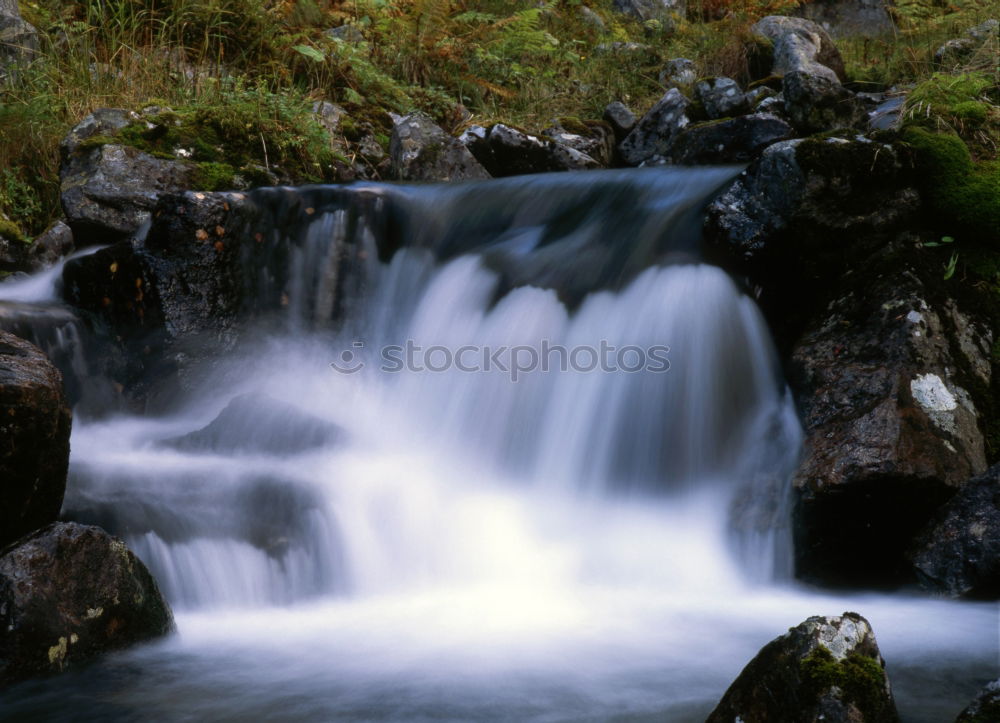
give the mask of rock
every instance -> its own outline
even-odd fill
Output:
[[[933,522],[917,539],[910,556],[917,578],[925,589],[952,597],[966,597],[996,599],[1000,596],[1000,466],[994,466],[985,474],[966,483],[954,498],[937,513]]]
[[[392,174],[397,180],[420,181],[442,181],[487,179],[491,176],[459,140],[447,134],[426,114],[414,113],[404,117],[394,124],[390,142],[390,151]]]
[[[28,266],[28,260],[30,252],[30,247],[15,225],[11,225],[11,230],[6,230],[0,225],[0,271],[10,273],[23,272]],[[6,221],[0,214],[0,221]]]
[[[184,451],[226,454],[236,452],[257,453],[281,456],[292,456],[313,449],[329,446],[341,438],[344,433],[337,426],[299,410],[295,406],[264,395],[243,394],[233,398],[211,423],[200,429],[176,438],[166,440],[161,444]]]
[[[545,130],[542,135],[567,148],[577,151],[594,160],[598,166],[605,167],[611,164],[612,159],[615,148],[615,134],[611,125],[603,122],[589,122],[585,123],[574,119],[561,119],[558,125]]]
[[[613,6],[616,11],[635,18],[641,21],[655,20],[665,18],[672,12],[683,14],[685,10],[685,0],[614,0]]]
[[[51,266],[74,250],[74,240],[72,231],[68,225],[61,220],[55,222],[35,239],[29,250],[30,263],[33,270],[40,270]]]
[[[0,556],[0,686],[24,679],[57,673],[111,651],[164,635],[173,629],[172,614],[145,566],[119,541],[98,528],[69,523],[54,523],[7,548]]]
[[[68,467],[71,414],[65,398],[61,375],[44,354],[31,344],[4,331],[0,331],[0,547],[55,520],[62,504]]]
[[[647,112],[632,131],[619,145],[619,152],[625,163],[636,166],[654,157],[663,155],[667,150],[674,136],[690,122],[686,112],[690,102],[678,89],[672,88]]]
[[[351,44],[356,44],[366,41],[363,32],[355,26],[350,24],[346,24],[326,30],[324,34],[333,39],[345,42]]]
[[[604,20],[595,12],[590,8],[584,5],[580,5],[578,11],[579,16],[584,23],[590,26],[599,33],[605,33],[607,30]]]
[[[967,30],[963,37],[948,40],[935,51],[934,58],[935,63],[944,68],[952,68],[968,61],[978,50],[991,41],[996,44],[1000,28],[1000,21],[993,19],[988,19],[982,23]],[[996,53],[994,44],[993,52]]]
[[[893,128],[898,122],[906,99],[906,95],[898,95],[890,97],[885,97],[875,105],[875,107],[868,112],[868,126],[870,130],[887,130]]]
[[[800,18],[781,16],[768,16],[759,21],[751,27],[751,32],[769,39],[774,45],[774,62],[772,73],[780,76],[793,71],[800,71],[842,82],[847,80],[844,63],[839,51],[827,32],[815,22]]]
[[[768,723],[774,721],[794,721],[798,723],[893,723],[899,720],[884,664],[869,622],[856,613],[846,612],[840,617],[811,617],[766,645],[743,670],[708,717],[706,723]]]
[[[748,105],[746,96],[734,79],[723,77],[704,79],[695,85],[695,92],[710,119],[715,119],[731,117],[745,112]]]
[[[854,95],[835,80],[800,71],[786,73],[783,80],[783,92],[786,114],[796,128],[807,134],[817,133],[829,130],[854,127],[860,123],[865,117],[864,109]]]
[[[678,86],[687,86],[693,84],[697,78],[697,72],[695,64],[692,60],[685,58],[676,58],[668,61],[658,77],[658,81],[663,87],[668,88]]]
[[[795,15],[817,23],[836,38],[855,37],[876,37],[893,31],[894,25],[883,0],[814,0],[812,2],[798,6],[794,11]]]
[[[794,132],[790,125],[776,116],[762,113],[690,125],[682,129],[674,138],[667,152],[671,162],[681,165],[693,165],[749,162],[760,154],[764,148],[793,136]]]
[[[954,723],[987,723],[1000,720],[1000,678],[987,684],[974,701],[962,711],[956,719]]]
[[[341,122],[347,115],[347,111],[341,106],[325,101],[318,101],[313,104],[313,112],[334,141],[338,140],[342,136],[341,129]]]
[[[970,477],[986,470],[984,439],[977,422],[989,388],[992,331],[947,299],[936,299],[918,273],[896,258],[870,259],[868,272],[845,278],[828,309],[818,314],[792,351],[788,380],[798,401],[806,437],[801,465],[794,478],[795,510],[793,516],[797,574],[808,579],[847,585],[896,585],[910,580],[905,554],[916,534],[927,525],[935,511]],[[931,570],[933,560],[920,558]]]
[[[21,17],[17,0],[9,0],[0,5],[0,77],[10,72],[10,66],[32,60],[39,50],[38,31]]]
[[[625,104],[619,101],[614,101],[605,108],[603,114],[603,120],[611,126],[614,132],[616,140],[619,142],[625,138],[634,128],[637,122],[635,116]]]
[[[122,109],[108,108],[99,108],[91,113],[70,130],[59,146],[64,162],[70,156],[78,151],[83,143],[93,138],[113,135],[118,131],[139,120],[140,116],[136,113]]]
[[[486,132],[486,153],[479,150],[482,146],[478,144],[471,147],[478,154],[477,158],[493,176],[506,176],[535,173],[591,169],[600,167],[599,163],[587,154],[549,139],[540,138],[502,124],[495,124]]]

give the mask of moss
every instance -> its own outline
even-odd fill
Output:
[[[930,132],[922,127],[912,126],[905,130],[903,139],[914,152],[917,179],[931,208],[945,232],[965,235],[975,240],[996,241],[1000,233],[1000,161],[973,163],[968,147],[957,135]]]
[[[870,657],[854,653],[839,661],[835,659],[832,653],[821,643],[801,663],[802,679],[811,696],[818,697],[834,686],[841,689],[845,702],[852,703],[861,710],[866,720],[880,720],[882,714],[888,706],[888,698],[885,691],[884,671],[878,661]]]
[[[17,224],[6,219],[0,218],[0,236],[9,240],[24,243],[28,243],[28,240],[21,231]]]
[[[558,123],[563,129],[569,133],[584,136],[588,136],[590,132],[590,128],[582,121],[578,117],[572,116],[566,116],[558,118]]]
[[[995,157],[1000,138],[1000,86],[990,74],[983,72],[972,72],[959,74],[936,73],[931,78],[916,86],[907,98],[903,116],[910,127],[922,127],[931,131],[946,131],[958,134],[970,149],[973,156],[983,158]]]
[[[231,190],[235,185],[236,170],[230,165],[225,163],[209,162],[203,162],[198,165],[192,180],[192,190],[213,191]]]

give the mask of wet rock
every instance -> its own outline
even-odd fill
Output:
[[[18,231],[5,232],[0,228],[0,271],[9,273],[25,271],[29,265],[30,246]],[[5,220],[1,214],[0,220]]]
[[[422,181],[443,181],[485,179],[491,176],[459,140],[447,134],[427,114],[415,113],[404,117],[394,124],[390,142],[390,151],[392,174],[397,180]]]
[[[840,617],[811,617],[766,645],[743,670],[708,717],[707,723],[764,723],[772,721],[795,721],[799,723],[893,723],[899,720],[884,664],[869,622],[856,613],[846,612]]]
[[[0,556],[0,685],[32,677],[57,673],[111,651],[164,635],[173,629],[172,614],[145,566],[119,541],[98,528],[69,523],[54,523],[7,548]]]
[[[673,163],[684,165],[692,165],[747,162],[755,158],[767,147],[775,143],[792,137],[794,132],[790,125],[776,116],[762,113],[690,125],[683,129],[674,137],[667,154]]]
[[[343,432],[337,426],[302,411],[295,406],[265,395],[245,394],[233,398],[214,420],[204,427],[183,436],[163,441],[164,445],[183,451],[226,454],[237,452],[289,456],[310,450],[329,446],[342,438]]]
[[[603,120],[609,124],[613,129],[616,141],[621,142],[634,128],[637,122],[635,117],[631,110],[623,103],[619,101],[614,101],[605,108],[603,115]]]
[[[925,589],[952,597],[1000,598],[1000,466],[995,466],[985,474],[966,483],[954,498],[937,513],[933,522],[917,539],[910,556],[917,578]]]
[[[1000,720],[1000,678],[987,684],[974,701],[962,711],[956,719],[954,723],[987,723]]]
[[[51,266],[74,250],[74,240],[72,231],[68,225],[61,220],[55,222],[35,239],[29,250],[29,262],[33,270],[40,270]]]
[[[892,31],[894,27],[883,0],[815,0],[797,7],[794,11],[795,15],[815,22],[837,38],[862,36],[867,37],[876,37]]]
[[[686,5],[685,0],[614,0],[613,7],[617,11],[643,21],[666,18],[670,12],[683,13]]]
[[[673,138],[680,130],[689,124],[687,109],[691,102],[676,88],[672,88],[647,112],[632,131],[619,145],[619,152],[625,163],[635,166],[666,153]]]
[[[12,65],[29,61],[35,57],[39,47],[37,30],[21,17],[17,0],[7,0],[0,5],[0,77],[11,72]]]
[[[847,78],[843,60],[839,51],[827,32],[815,22],[800,18],[781,16],[767,16],[753,25],[751,31],[770,40],[774,45],[774,61],[772,73],[778,75],[784,75],[790,72],[797,71],[826,78],[832,81],[845,82]]]
[[[688,86],[694,83],[697,78],[697,70],[694,61],[686,58],[677,58],[667,61],[657,80],[663,87],[668,88],[678,86]]]
[[[471,146],[478,159],[494,177],[536,173],[591,169],[600,167],[598,161],[585,153],[547,138],[540,138],[502,124],[495,124],[486,131],[485,144],[478,143]]]
[[[794,71],[785,74],[783,81],[783,94],[785,101],[785,112],[795,127],[804,133],[808,134],[857,126],[865,119],[864,109],[856,97],[836,80],[800,71]]]
[[[41,351],[31,344],[4,331],[0,331],[0,547],[55,520],[63,502],[68,464],[71,414],[65,398],[61,375]]]
[[[558,125],[543,131],[543,135],[561,145],[576,151],[589,157],[602,167],[610,165],[615,148],[615,134],[613,128],[609,124],[602,122],[583,122],[572,119],[562,119]]]
[[[730,78],[722,77],[716,77],[703,80],[698,82],[695,87],[696,96],[703,106],[710,120],[735,116],[745,112],[748,105],[746,96],[736,82]]]
[[[984,441],[978,422],[989,384],[989,361],[992,338],[989,328],[957,307],[951,299],[935,299],[917,271],[888,260],[862,280],[845,279],[829,308],[817,314],[792,352],[788,377],[800,407],[806,437],[802,462],[793,482],[795,497],[794,526],[797,574],[811,580],[850,585],[895,585],[911,579],[904,554],[918,532],[969,477],[985,471]]]

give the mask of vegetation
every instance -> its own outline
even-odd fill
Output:
[[[693,58],[703,74],[725,74],[747,83],[767,71],[770,48],[750,37],[749,26],[762,16],[792,9],[796,0],[702,0],[689,3],[687,15],[643,22],[613,11],[612,0],[554,0],[547,4],[491,0],[21,0],[22,15],[41,31],[40,57],[0,85],[0,214],[29,236],[39,233],[58,213],[59,140],[86,114],[98,107],[157,108],[154,130],[137,127],[124,131],[130,142],[154,153],[169,154],[179,147],[192,150],[203,188],[223,187],[239,174],[251,183],[267,181],[273,169],[298,180],[333,180],[338,166],[366,159],[356,144],[366,137],[386,149],[390,127],[385,111],[425,110],[452,132],[471,122],[503,121],[525,128],[543,128],[559,117],[598,118],[605,104],[620,99],[636,110],[648,108],[663,91],[656,79],[667,57]],[[996,0],[957,0],[946,7],[930,0],[907,0],[897,3],[898,30],[891,38],[841,42],[851,75],[872,87],[925,80],[934,73],[933,52],[942,42],[996,12]],[[992,118],[996,106],[947,102],[948,113],[934,114],[967,141],[975,162],[995,147],[996,136],[974,142],[967,130]],[[348,111],[339,128],[343,138],[331,139],[311,109],[317,100],[338,103]],[[998,70],[980,57],[967,81],[974,87],[996,82]],[[928,88],[922,103],[938,103]]]

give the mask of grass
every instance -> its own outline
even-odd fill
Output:
[[[691,57],[704,75],[728,75],[746,83],[766,72],[768,49],[751,39],[748,28],[757,18],[792,7],[792,0],[703,0],[691,3],[688,16],[643,23],[612,11],[612,0],[586,0],[603,25],[602,29],[581,12],[581,0],[556,0],[543,7],[525,0],[163,0],[21,0],[22,15],[42,32],[41,57],[0,88],[0,215],[32,237],[59,215],[58,192],[59,142],[72,126],[97,107],[139,109],[152,105],[173,109],[183,127],[156,147],[151,138],[132,138],[152,152],[169,154],[168,142],[198,147],[204,187],[224,186],[232,175],[253,167],[276,165],[293,181],[330,180],[333,165],[357,159],[356,142],[369,134],[384,146],[390,129],[385,111],[425,110],[453,132],[468,124],[501,121],[537,131],[559,117],[598,118],[607,102],[621,100],[640,113],[664,92],[656,80],[666,58]],[[930,78],[933,52],[940,43],[997,11],[997,0],[958,0],[947,6],[899,0],[896,34],[883,39],[841,41],[850,74],[875,86]],[[318,99],[339,103],[348,110],[340,138],[329,139],[309,110]],[[363,43],[334,38],[328,29],[350,23],[364,35]],[[611,49],[614,42],[644,45],[638,52]],[[956,110],[975,117],[976,107]],[[996,79],[996,66],[981,70]]]

